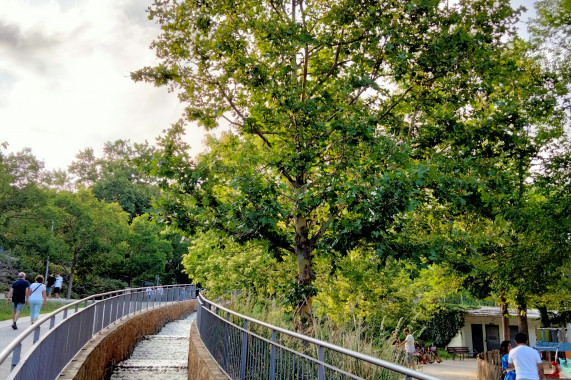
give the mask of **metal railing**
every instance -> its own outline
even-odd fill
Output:
[[[231,379],[282,379],[286,380],[293,379],[401,379],[405,375],[406,379],[439,380],[438,378],[386,361],[350,350],[316,339],[271,325],[234,312],[198,295],[198,305],[197,326],[203,343],[224,373]],[[286,342],[287,340],[295,342],[298,349],[291,348],[292,344]]]
[[[61,372],[74,357],[92,337],[126,316],[139,313],[144,310],[183,300],[196,298],[196,285],[171,285],[167,286],[127,289],[94,295],[65,305],[57,310],[40,318],[37,322],[26,329],[0,353],[0,365],[12,355],[10,379],[34,380],[56,379]],[[24,361],[20,361],[22,350],[22,342],[33,332],[33,344],[32,348]],[[73,307],[73,314],[68,313]],[[48,329],[42,334],[42,329]]]

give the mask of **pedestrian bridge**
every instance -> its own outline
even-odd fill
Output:
[[[0,368],[10,366],[9,379],[39,380],[54,379],[102,379],[108,377],[115,364],[129,357],[137,343],[146,335],[154,334],[168,322],[183,318],[196,310],[197,318],[189,333],[188,379],[199,379],[403,379],[439,380],[434,377],[407,368],[259,321],[236,313],[201,296],[197,297],[195,285],[177,285],[154,288],[151,292],[148,288],[123,290],[96,295],[77,301],[41,318],[37,323],[24,331],[0,353]]]

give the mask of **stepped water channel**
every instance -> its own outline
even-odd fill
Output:
[[[110,380],[137,380],[141,379],[150,380],[160,380],[164,379],[175,380],[187,380],[189,338],[191,325],[196,318],[196,312],[184,319],[171,322],[166,324],[158,334],[145,337],[135,348],[130,358],[119,363],[115,367]]]

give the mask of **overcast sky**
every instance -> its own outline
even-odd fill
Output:
[[[159,32],[158,26],[147,19],[146,9],[153,0],[0,0],[0,143],[9,142],[8,152],[15,152],[29,146],[37,158],[44,161],[48,169],[66,169],[80,150],[91,147],[100,152],[104,142],[127,138],[132,142],[155,141],[161,132],[181,116],[184,107],[177,100],[176,95],[143,83],[134,83],[129,77],[130,72],[155,63],[154,52],[149,49],[149,44]],[[187,132],[189,142],[196,152],[200,150],[203,134],[197,127]],[[529,13],[533,11],[533,0],[511,0],[514,6],[525,5]]]

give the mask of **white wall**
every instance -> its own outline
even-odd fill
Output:
[[[459,330],[457,334],[450,342],[447,346],[467,346],[471,351],[473,350],[472,337],[472,331],[471,324],[482,324],[482,334],[484,341],[484,350],[486,347],[485,339],[486,341],[485,326],[487,324],[494,324],[499,326],[500,337],[503,336],[502,321],[502,317],[489,317],[465,315],[465,326]],[[534,320],[528,319],[528,333],[530,346],[535,346],[536,342],[536,330],[539,326],[539,320]],[[517,318],[509,318],[510,326],[517,326]]]

